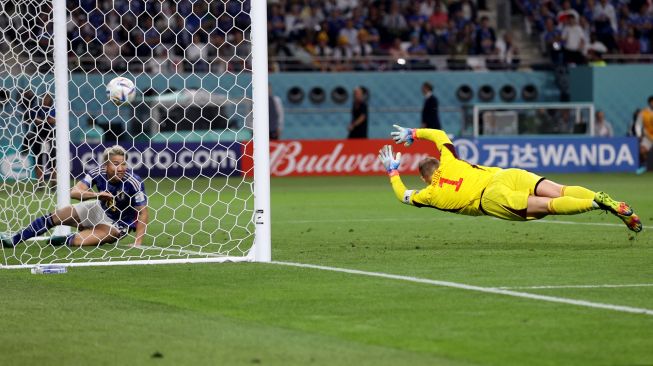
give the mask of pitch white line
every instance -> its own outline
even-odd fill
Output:
[[[642,284],[609,284],[587,285],[553,285],[531,286],[517,286],[497,287],[495,288],[502,289],[572,289],[595,288],[617,288],[640,287],[653,287],[653,283],[644,283]]]
[[[373,222],[382,222],[415,221],[435,221],[462,220],[465,218],[459,218],[455,217],[451,218],[439,218],[388,218],[366,219],[320,219],[298,220],[278,220],[272,222],[279,223],[289,223],[293,224],[310,223],[340,223]]]
[[[306,268],[366,276],[398,280],[466,290],[494,294],[558,303],[561,303],[585,307],[609,310],[628,313],[641,314],[653,316],[653,310],[649,309],[601,303],[551,296],[540,295],[497,288],[489,288],[453,282],[427,279],[415,277],[389,274],[378,272],[371,272],[352,269],[288,262],[280,262],[274,261],[273,264],[302,268]]]

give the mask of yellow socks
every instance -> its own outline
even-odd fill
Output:
[[[593,210],[597,207],[594,203],[593,196],[591,198],[577,198],[568,196],[551,199],[548,204],[548,210],[550,214],[559,215],[568,215],[581,213]],[[586,191],[592,192],[581,187],[570,187],[573,188],[581,188]]]
[[[566,197],[571,197],[583,199],[594,199],[596,193],[590,190],[580,186],[563,186],[561,193],[561,196]]]

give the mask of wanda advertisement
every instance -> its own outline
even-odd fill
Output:
[[[288,176],[308,176],[315,175],[326,176],[349,175],[386,175],[385,169],[378,159],[377,155],[382,146],[386,144],[392,144],[395,150],[402,153],[402,173],[417,173],[417,168],[420,160],[429,155],[439,157],[434,144],[429,142],[419,142],[407,149],[402,145],[396,145],[389,139],[353,139],[351,140],[292,140],[270,141],[270,167],[271,175],[279,177]],[[242,169],[248,175],[253,175],[252,160],[248,157],[252,156],[253,143],[249,142],[245,147],[245,154]]]

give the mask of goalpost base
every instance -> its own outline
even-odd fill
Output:
[[[225,263],[248,262],[254,262],[253,258],[249,255],[240,257],[230,256],[219,257],[199,258],[165,259],[147,260],[108,261],[104,262],[62,263],[40,263],[32,264],[6,265],[0,266],[0,269],[29,269],[41,265],[54,265],[68,267],[81,267],[104,266],[137,265],[149,265],[172,264],[212,263]]]

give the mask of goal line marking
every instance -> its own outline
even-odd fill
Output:
[[[455,221],[460,220],[464,220],[464,218],[458,217],[447,218],[441,217],[436,217],[434,218],[381,218],[371,219],[373,218],[365,219],[318,219],[296,220],[281,220],[273,221],[273,223],[297,224],[308,223],[339,223],[362,222],[393,222],[416,221],[445,221],[451,220]]]
[[[600,288],[618,288],[641,287],[653,287],[653,283],[643,283],[641,284],[609,284],[587,285],[552,285],[530,286],[518,286],[494,287],[500,289],[506,289],[510,290],[515,289],[567,289]]]
[[[556,303],[560,303],[584,307],[608,310],[620,312],[646,315],[653,316],[653,310],[649,309],[603,303],[572,299],[560,297],[535,294],[507,289],[477,286],[454,282],[436,280],[377,272],[372,272],[353,269],[299,263],[287,262],[273,261],[272,264],[294,267],[305,268],[373,277],[397,280],[430,285],[460,289],[485,293],[502,295]]]

